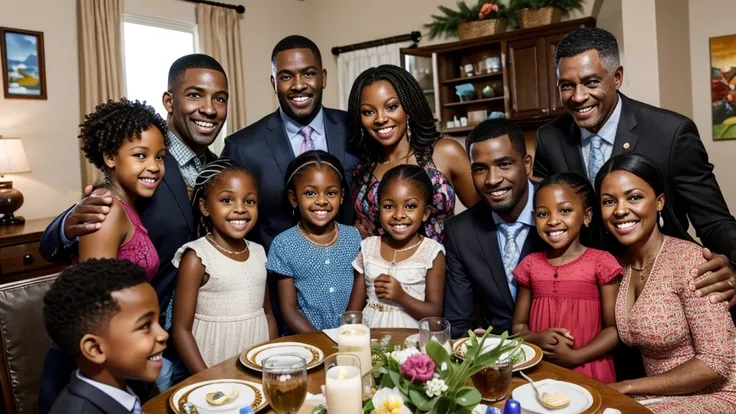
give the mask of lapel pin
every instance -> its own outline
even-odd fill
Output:
[[[625,149],[629,149],[630,145],[630,143],[626,142],[623,144],[623,148]]]

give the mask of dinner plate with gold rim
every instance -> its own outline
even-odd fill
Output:
[[[175,414],[185,414],[184,404],[189,403],[196,407],[199,414],[238,414],[241,408],[249,406],[256,412],[267,406],[267,401],[263,393],[262,385],[254,382],[234,379],[220,379],[200,382],[181,388],[172,394],[168,403]],[[218,391],[229,394],[234,391],[238,394],[232,401],[218,406],[210,404],[206,401],[206,395]]]
[[[542,360],[543,356],[542,350],[537,346],[527,342],[522,342],[520,349],[524,356],[520,361],[514,364],[513,371],[520,371],[535,366]],[[463,359],[466,349],[466,344],[471,338],[460,338],[453,345],[453,351],[456,357],[460,359]],[[496,347],[501,340],[501,337],[488,336],[483,346],[484,350],[489,350]]]
[[[598,412],[602,403],[601,394],[590,386],[551,379],[544,379],[534,382],[540,393],[547,392],[553,393],[554,392],[565,394],[570,401],[569,405],[565,407],[553,410],[545,408],[538,402],[535,392],[529,383],[524,384],[517,387],[511,392],[513,398],[519,402],[523,411],[532,414],[590,414]]]
[[[241,353],[239,360],[244,366],[257,371],[262,371],[262,362],[265,358],[276,355],[295,355],[305,358],[307,371],[321,364],[324,359],[324,353],[317,347],[309,344],[298,342],[278,342],[259,345],[252,347]]]

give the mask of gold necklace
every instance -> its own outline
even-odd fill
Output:
[[[420,240],[416,243],[408,247],[401,249],[393,249],[392,247],[393,253],[393,258],[390,265],[395,266],[396,264],[396,257],[398,252],[403,252],[411,250],[415,248],[421,244],[423,242],[424,238],[420,236]]]
[[[218,249],[223,252],[227,254],[233,255],[237,255],[244,254],[247,250],[248,252],[248,245],[247,240],[246,242],[244,238],[245,246],[245,247],[242,251],[236,252],[231,251],[224,248],[217,243],[212,236],[211,233],[208,232],[205,237],[212,244]]]
[[[334,244],[339,236],[339,229],[336,223],[333,221],[333,229],[331,232],[335,232],[335,236],[327,243],[323,244],[315,241],[308,236],[315,237],[319,237],[303,228],[304,227],[301,221],[297,225],[298,230],[312,243],[318,246],[323,247],[328,247]]]

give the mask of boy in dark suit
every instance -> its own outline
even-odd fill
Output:
[[[162,356],[169,335],[159,324],[159,307],[156,292],[147,281],[143,270],[130,262],[110,259],[92,259],[67,269],[61,274],[44,298],[44,319],[46,328],[53,341],[66,354],[75,359],[78,369],[73,373],[69,384],[61,393],[50,410],[51,414],[99,414],[142,414],[139,398],[126,385],[126,380],[155,381],[162,367]]]

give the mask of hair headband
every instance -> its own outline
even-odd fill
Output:
[[[343,178],[342,175],[338,169],[333,165],[328,162],[324,161],[320,161],[314,160],[316,161],[310,161],[305,163],[296,169],[289,177],[286,184],[290,183],[295,174],[299,172],[301,170],[310,165],[319,164],[323,165],[327,165],[333,169],[336,172],[342,182]]]

